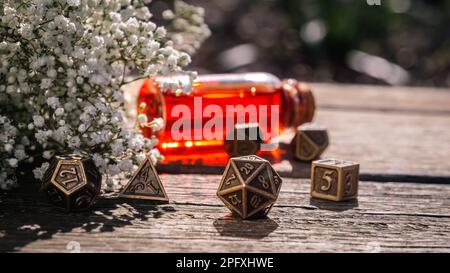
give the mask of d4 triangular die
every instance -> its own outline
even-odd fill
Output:
[[[168,202],[169,200],[166,193],[164,188],[156,171],[156,170],[150,160],[147,156],[142,162],[137,170],[127,184],[125,185],[120,194],[119,197],[123,198],[140,199],[148,200],[161,201]]]

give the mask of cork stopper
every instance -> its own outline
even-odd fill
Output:
[[[309,85],[305,83],[292,79],[285,79],[282,83],[283,85],[284,97],[286,104],[287,109],[283,109],[283,116],[282,114],[283,123],[288,127],[296,127],[307,122],[311,122],[314,116],[315,110],[315,102],[313,94],[311,89]]]

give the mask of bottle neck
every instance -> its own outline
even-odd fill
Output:
[[[284,104],[282,111],[281,119],[283,123],[286,128],[295,128],[300,125],[312,121],[315,111],[315,101],[310,86],[304,83],[299,82],[293,79],[286,79],[282,81],[283,100]]]

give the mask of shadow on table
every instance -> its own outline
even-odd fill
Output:
[[[136,202],[132,200],[118,199],[114,196],[110,194],[103,195],[92,210],[88,212],[74,213],[67,213],[61,212],[50,206],[42,195],[38,193],[38,187],[31,185],[20,187],[20,192],[16,192],[0,193],[0,252],[13,252],[35,241],[50,239],[56,234],[72,232],[75,229],[81,229],[85,232],[112,232],[118,228],[133,225],[133,220],[147,221],[148,220],[159,218],[165,213],[176,212],[175,208],[169,205],[157,205],[150,203]],[[53,251],[68,252],[72,249],[68,241],[66,246],[61,249],[52,249]],[[20,210],[14,209],[20,206]]]
[[[279,158],[275,159],[268,155],[259,155],[270,162],[274,168],[282,177],[297,178],[310,178],[311,163],[298,161],[290,154],[282,154]],[[225,169],[226,162],[221,166],[205,164],[201,161],[193,163],[185,163],[181,162],[163,163],[159,163],[156,167],[158,173],[175,174],[213,174],[222,175]]]
[[[312,198],[310,198],[310,205],[316,207],[320,209],[338,212],[340,212],[352,209],[358,207],[358,201],[357,199],[340,202],[331,201]]]
[[[234,217],[231,213],[215,220],[213,224],[214,226],[221,236],[225,236],[242,238],[257,239],[262,239],[266,237],[278,228],[278,224],[273,220],[267,217],[262,218],[260,219],[244,220]]]

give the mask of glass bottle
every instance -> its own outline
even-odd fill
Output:
[[[165,80],[172,82],[188,80],[187,76],[180,76],[160,77],[145,80],[139,91],[138,105],[138,114],[144,113],[150,122],[153,118],[164,118],[165,126],[160,132],[153,132],[149,127],[141,127],[145,137],[155,136],[160,140],[157,147],[165,158],[162,163],[221,165],[225,164],[230,157],[224,147],[224,141],[236,123],[252,123],[257,122],[263,134],[264,143],[271,143],[281,134],[285,131],[312,120],[315,109],[314,97],[308,85],[292,79],[282,80],[271,74],[265,73],[238,73],[236,74],[219,74],[201,75],[193,82],[192,91],[187,94],[173,90],[161,90]],[[258,152],[259,155],[270,154],[275,157],[280,151],[272,149]],[[139,107],[143,102],[147,105],[144,109]],[[213,122],[214,118],[216,126],[210,126]],[[182,135],[180,140],[180,131]]]

